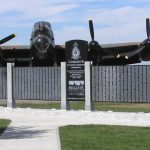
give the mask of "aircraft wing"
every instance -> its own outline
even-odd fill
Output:
[[[132,47],[133,46],[137,46],[142,42],[130,42],[126,43],[119,43],[105,44],[101,44],[101,47],[104,48],[121,48],[131,46]]]
[[[16,66],[29,66],[30,61],[31,53],[32,50],[30,45],[12,45],[8,46],[0,46],[0,58],[2,65],[2,66],[6,66],[7,61],[8,62],[12,62],[15,63]],[[59,66],[61,61],[65,61],[65,47],[62,45],[56,45],[56,48],[55,49],[57,57],[56,60]],[[46,59],[42,61],[38,60],[35,59],[37,58],[32,58],[33,60],[32,59],[33,63],[33,66],[44,66],[42,65],[48,66],[46,65],[50,66],[47,61]]]
[[[111,52],[115,54],[127,52],[133,51],[134,50],[139,46],[140,42],[132,42],[130,43],[123,43],[109,44],[101,44],[101,48],[103,52],[107,54],[108,53],[110,52],[111,54]]]
[[[91,20],[89,20],[89,26],[91,38],[92,39],[90,43],[89,44],[89,48],[90,48],[88,56],[90,60],[97,60],[93,63],[96,65],[112,65],[121,65],[135,63],[141,62],[141,60],[145,61],[149,61],[150,59],[150,22],[148,17],[146,20],[146,28],[147,38],[142,42],[129,43],[111,44],[105,44],[99,45],[99,44],[94,38],[94,30],[93,21]]]
[[[130,43],[125,43],[107,44],[101,44],[97,49],[95,48],[91,48],[88,55],[89,59],[90,60],[94,60],[96,61],[92,63],[95,65],[124,65],[129,64],[138,63],[140,62],[139,55],[138,55],[140,52],[132,57],[133,58],[128,59],[129,55],[135,51],[139,47],[140,43],[141,42],[132,42]]]
[[[30,53],[30,46],[26,45],[18,46],[14,45],[12,46],[2,46],[1,45],[0,50],[2,54],[1,59],[3,59],[4,63],[8,62],[21,63],[19,64],[25,63],[29,63]]]
[[[101,49],[97,50],[101,53],[100,51],[102,51],[103,54],[102,55],[104,59],[100,62],[97,64],[102,65],[121,65],[139,62],[139,61],[138,57],[134,57],[131,59],[127,60],[123,57],[122,57],[118,59],[115,57],[114,59],[114,56],[116,56],[123,53],[123,54],[133,52],[138,47],[140,43],[139,42],[136,42],[132,43],[126,43],[108,44],[103,44],[101,45]],[[0,57],[4,59],[5,63],[8,62],[13,62],[17,65],[15,66],[29,66],[30,56],[31,49],[30,45],[12,45],[10,46],[0,46],[0,51],[2,54]],[[57,56],[56,59],[57,65],[60,65],[61,61],[65,61],[65,46],[63,45],[57,45],[55,46],[56,56]],[[94,62],[94,65],[96,65],[97,57],[101,56],[99,55],[92,50],[88,52],[89,57],[88,60],[90,60]],[[33,66],[38,66],[47,65],[45,64],[41,64],[43,63],[39,61],[41,60],[33,60],[34,64]],[[45,61],[44,61],[45,63],[47,62]]]

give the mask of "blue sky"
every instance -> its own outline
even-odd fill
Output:
[[[63,44],[67,41],[73,39],[81,39],[90,41],[90,37],[88,23],[88,19],[92,18],[94,22],[95,32],[95,38],[99,43],[106,44],[112,43],[135,42],[142,41],[146,38],[145,23],[145,19],[150,16],[150,0],[113,0],[29,0],[0,0],[0,16],[1,20],[0,25],[0,39],[12,33],[18,34],[16,38],[6,44],[12,45],[29,44],[32,29],[35,22],[40,20],[47,21],[51,23],[55,38],[56,44]]]

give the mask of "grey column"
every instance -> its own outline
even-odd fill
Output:
[[[85,64],[85,110],[88,111],[92,111],[93,109],[92,97],[91,84],[92,84],[91,81],[92,83],[91,68],[92,70],[91,66],[92,62],[88,61],[86,61]]]
[[[15,101],[13,97],[13,68],[14,64],[12,63],[7,63],[7,107],[15,108],[14,107],[16,106]]]
[[[61,62],[61,109],[64,110],[68,110],[69,108],[69,103],[66,98],[66,62]]]

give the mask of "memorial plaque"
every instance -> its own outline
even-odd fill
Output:
[[[84,63],[87,59],[88,46],[88,42],[87,41],[79,40],[74,40],[66,42],[65,46],[66,46],[66,65],[66,82],[67,92],[66,90],[67,96],[67,100],[71,101],[76,100],[85,100],[85,70]]]

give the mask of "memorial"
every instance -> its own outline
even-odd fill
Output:
[[[67,101],[85,101],[85,62],[87,59],[88,46],[88,42],[83,40],[72,40],[67,42],[66,43],[66,79],[66,95]]]

